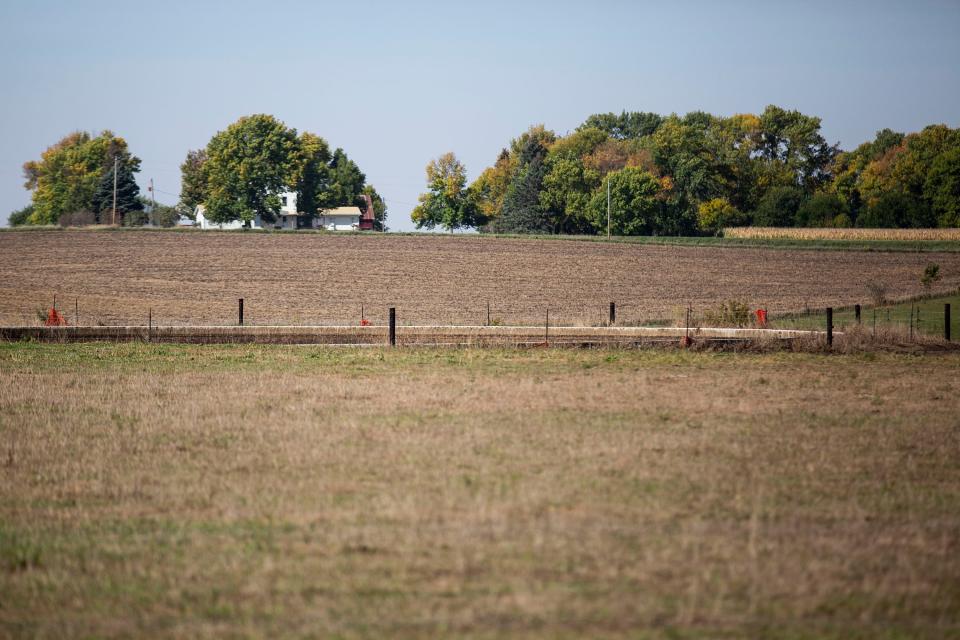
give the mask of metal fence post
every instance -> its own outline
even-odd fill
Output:
[[[856,324],[857,322],[858,326],[861,322],[861,305],[857,303],[854,307]]]
[[[549,345],[549,308],[546,309],[545,330],[545,345]]]
[[[833,339],[833,308],[829,307],[826,310],[826,321],[827,341],[828,347],[832,347]]]
[[[244,299],[239,297],[238,302],[238,318],[239,326],[243,326],[244,322]]]
[[[609,323],[612,327],[616,322],[616,306],[615,302],[610,302],[609,307]]]
[[[944,338],[947,342],[951,340],[951,307],[950,303],[944,303]]]
[[[390,346],[396,346],[396,309],[392,307],[389,310],[389,342]]]

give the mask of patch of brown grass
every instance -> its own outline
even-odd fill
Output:
[[[406,350],[92,344],[88,345],[0,345],[0,559],[0,636],[259,636],[424,637],[428,636],[625,637],[727,636],[940,637],[959,632],[960,518],[957,356],[710,354],[679,352]]]

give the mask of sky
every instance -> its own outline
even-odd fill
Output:
[[[626,110],[681,114],[698,109],[720,115],[760,112],[770,103],[822,117],[825,138],[850,150],[884,127],[910,133],[935,122],[960,127],[960,0],[897,2],[804,2],[590,1],[379,2],[203,1],[0,0],[0,223],[31,200],[23,185],[22,164],[73,130],[110,130],[124,138],[143,164],[137,179],[143,189],[153,178],[159,202],[177,203],[181,164],[188,150],[205,147],[211,136],[242,116],[268,112],[299,131],[314,132],[348,153],[387,201],[390,229],[411,231],[410,213],[425,185],[424,166],[433,158],[452,150],[466,166],[471,179],[495,161],[498,151],[533,124],[543,124],[561,135],[574,129],[591,114]]]

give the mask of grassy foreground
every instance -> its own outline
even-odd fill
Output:
[[[519,351],[334,349],[307,347],[1,344],[0,354],[0,637],[386,637],[768,637],[901,638],[960,636],[960,408],[958,356],[748,354],[549,350]]]

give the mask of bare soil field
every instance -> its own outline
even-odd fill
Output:
[[[321,637],[940,638],[960,635],[960,359],[955,355],[767,355],[605,350],[405,350],[246,346],[0,344],[0,637]]]
[[[400,324],[485,324],[488,302],[493,324],[541,324],[549,306],[552,323],[591,326],[606,321],[609,301],[617,301],[619,322],[679,317],[688,303],[700,312],[731,298],[775,313],[870,302],[865,284],[871,280],[885,283],[892,298],[921,294],[920,277],[927,262],[938,262],[944,277],[933,289],[944,293],[960,287],[960,253],[843,251],[642,245],[618,243],[485,238],[480,236],[343,236],[280,234],[49,231],[0,234],[0,325],[37,324],[37,311],[47,309],[57,294],[58,306],[72,324],[77,299],[81,324],[145,324],[151,309],[155,323],[175,325],[236,323],[238,298],[245,298],[245,321],[252,324],[356,324],[362,311],[377,324],[385,323],[387,307],[397,307]]]

